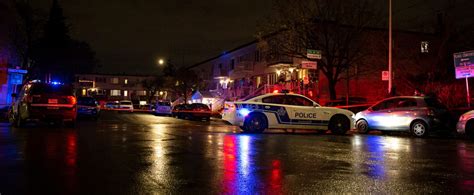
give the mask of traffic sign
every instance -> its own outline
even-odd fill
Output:
[[[455,71],[455,75],[457,79],[470,77],[474,77],[474,50],[470,51],[469,51],[458,53],[453,54],[454,59]]]
[[[320,59],[322,58],[321,51],[322,50],[319,50],[307,49],[307,58],[312,59]]]
[[[317,69],[317,62],[315,61],[302,61],[301,63],[302,67],[300,68],[307,69]]]
[[[382,71],[382,81],[388,81],[389,79],[389,71]]]

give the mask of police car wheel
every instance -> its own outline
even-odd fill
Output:
[[[356,124],[356,127],[359,133],[365,134],[369,132],[368,124],[366,120],[362,119],[360,120],[358,120]]]
[[[334,134],[343,135],[350,129],[350,120],[346,117],[342,115],[336,115],[332,117],[329,124],[329,128]]]
[[[267,123],[265,117],[260,114],[253,114],[255,115],[250,115],[246,121],[245,120],[244,128],[243,128],[246,133],[262,133],[267,127]]]

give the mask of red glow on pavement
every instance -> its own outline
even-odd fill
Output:
[[[268,193],[271,194],[278,194],[282,193],[282,178],[281,161],[279,160],[273,160],[272,163],[272,167],[270,179],[270,188]]]
[[[224,193],[229,194],[235,193],[237,189],[236,188],[236,176],[237,178],[236,170],[237,164],[235,156],[236,154],[236,149],[235,147],[236,141],[234,136],[226,136],[225,135],[223,144],[224,166],[223,181]]]

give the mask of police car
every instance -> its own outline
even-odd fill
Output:
[[[238,126],[246,133],[260,133],[267,129],[308,129],[321,131],[330,129],[334,134],[344,134],[349,130],[354,128],[353,118],[355,114],[348,110],[330,107],[322,107],[318,104],[305,96],[296,94],[278,93],[273,93],[255,97],[246,101],[238,102],[226,102],[223,114],[223,119],[233,125]]]

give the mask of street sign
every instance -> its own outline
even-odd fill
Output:
[[[321,51],[322,50],[319,50],[307,49],[307,58],[312,59],[320,59],[322,58]]]
[[[317,69],[317,62],[315,61],[302,61],[301,63],[302,67],[300,68],[307,69]]]
[[[456,79],[471,77],[474,77],[474,50],[470,51],[469,51],[458,53],[453,54],[454,60],[455,69],[455,73]]]
[[[382,71],[382,81],[388,81],[389,79],[389,71]]]

